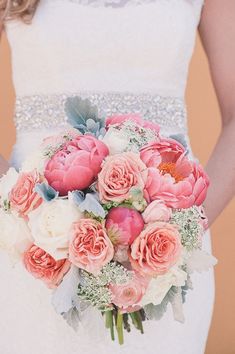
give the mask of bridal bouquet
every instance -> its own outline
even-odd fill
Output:
[[[87,100],[72,96],[66,103],[66,111],[71,128],[58,135],[44,139],[39,149],[24,162],[19,172],[11,168],[0,181],[0,247],[8,251],[11,257],[21,261],[28,272],[52,289],[52,302],[55,309],[75,328],[89,306],[95,307],[105,317],[105,324],[114,340],[116,331],[119,343],[123,344],[123,330],[129,332],[132,326],[143,332],[143,320],[160,320],[170,303],[172,307],[175,320],[184,322],[183,307],[187,291],[192,288],[190,277],[194,271],[201,272],[215,265],[216,259],[202,250],[202,241],[207,219],[203,212],[202,204],[206,196],[209,180],[202,167],[190,158],[182,136],[166,137],[161,135],[159,126],[135,114],[117,115],[101,119],[96,108]]]

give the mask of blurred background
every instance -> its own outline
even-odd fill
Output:
[[[235,199],[226,209],[218,219],[212,228],[212,235],[214,255],[218,258],[219,262],[216,268],[216,298],[214,314],[207,346],[206,354],[235,354]],[[210,77],[207,60],[199,38],[196,41],[195,51],[190,65],[189,78],[186,98],[187,102],[189,119],[189,129],[192,146],[194,153],[201,161],[205,165],[209,157],[220,131],[220,115],[218,106],[212,83]],[[0,152],[5,158],[9,158],[12,146],[15,140],[15,132],[12,118],[14,107],[14,93],[11,78],[10,52],[6,38],[3,34],[0,46]]]

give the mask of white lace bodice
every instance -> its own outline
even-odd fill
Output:
[[[11,45],[13,64],[13,76],[15,88],[17,95],[52,94],[85,90],[92,91],[115,91],[150,92],[165,96],[184,97],[189,63],[193,49],[196,31],[200,16],[203,0],[41,0],[35,16],[31,25],[27,25],[17,21],[8,24],[7,33]]]

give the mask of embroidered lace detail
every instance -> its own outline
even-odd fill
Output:
[[[157,0],[68,0],[71,2],[77,3],[83,5],[91,6],[96,7],[111,7],[115,8],[129,6],[133,6],[140,5],[148,3],[152,3],[156,1]]]
[[[77,3],[85,6],[100,7],[108,7],[119,8],[127,6],[133,6],[142,5],[150,3],[156,2],[156,0],[68,0],[71,2]],[[191,2],[195,2],[195,0],[187,0],[185,1]],[[204,4],[204,0],[203,0],[203,4]]]
[[[160,125],[177,132],[187,133],[186,112],[185,105],[183,99],[175,97],[165,97],[149,93],[108,92],[83,92],[85,91],[72,94],[44,95],[23,96],[17,97],[15,111],[15,122],[17,130],[28,130],[63,126],[67,125],[64,107],[66,99],[70,96],[79,96],[83,98],[88,98],[92,104],[97,106],[100,116],[105,117],[116,114],[138,113],[144,118],[156,122]]]

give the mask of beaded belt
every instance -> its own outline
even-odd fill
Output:
[[[82,92],[71,94],[37,95],[27,96],[18,96],[16,100],[15,113],[15,120],[16,130],[21,131],[44,128],[62,127],[67,125],[64,107],[66,99],[72,96],[79,96],[83,98],[88,98],[92,104],[97,106],[100,115],[105,117],[116,114],[138,113],[144,118],[157,123],[166,130],[168,130],[186,134],[187,130],[186,111],[183,99],[175,97],[165,97],[149,93],[143,93],[139,94],[124,92]]]

